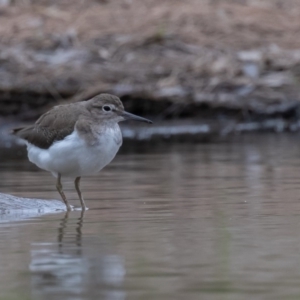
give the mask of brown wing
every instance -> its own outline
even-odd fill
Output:
[[[52,109],[44,114],[38,119],[34,125],[27,126],[22,128],[17,128],[13,130],[13,134],[21,138],[38,147],[43,149],[47,149],[51,146],[53,142],[61,140],[72,133],[81,111],[79,107],[80,103],[75,103],[73,104],[56,106]]]

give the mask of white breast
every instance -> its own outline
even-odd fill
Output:
[[[28,156],[30,161],[42,169],[49,171],[56,177],[59,172],[63,176],[75,178],[79,176],[95,174],[112,161],[119,149],[122,143],[122,135],[119,127],[116,123],[116,127],[112,128],[108,128],[98,136],[98,141],[92,146],[88,145],[85,140],[79,136],[76,130],[70,135],[65,138],[64,140],[55,142],[49,149],[41,149],[29,143],[27,144]]]

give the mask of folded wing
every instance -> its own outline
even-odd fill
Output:
[[[79,103],[74,103],[74,106],[72,110],[69,110],[70,106],[62,105],[56,106],[52,109],[44,114],[38,119],[34,125],[14,129],[12,133],[20,138],[25,140],[30,143],[38,147],[43,149],[47,149],[56,141],[62,140],[73,132],[76,122],[77,121],[81,111],[75,105]]]

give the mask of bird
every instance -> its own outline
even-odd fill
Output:
[[[82,176],[91,175],[98,173],[107,165],[112,161],[122,144],[122,134],[118,123],[125,120],[134,120],[151,124],[152,121],[125,111],[122,102],[117,96],[103,93],[99,94],[88,100],[59,105],[55,106],[47,112],[40,116],[34,124],[13,129],[12,134],[25,141],[27,147],[28,157],[29,161],[44,170],[51,172],[56,179],[56,188],[65,204],[68,211],[73,210],[64,193],[61,181],[62,177],[65,177],[74,179],[75,188],[80,201],[82,210],[87,210],[80,188],[80,181]]]

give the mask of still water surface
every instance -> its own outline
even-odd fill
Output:
[[[87,177],[82,180],[82,188],[89,210],[82,214],[78,211],[68,213],[60,213],[0,223],[0,299],[79,299],[105,299],[109,300],[142,299],[300,299],[300,138],[296,135],[263,135],[239,138],[235,141],[207,144],[173,145],[161,147],[151,147],[147,150],[120,153],[110,166],[94,177]],[[1,157],[0,192],[9,193],[20,196],[53,199],[58,198],[51,175],[39,170],[24,159],[13,160]],[[80,205],[71,182],[66,182],[65,190],[73,205]]]

